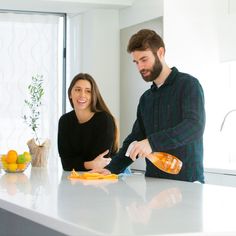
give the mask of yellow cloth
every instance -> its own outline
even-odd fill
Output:
[[[81,174],[77,172],[73,169],[68,177],[70,179],[84,179],[89,180],[106,179],[118,179],[118,175],[114,174],[105,175],[97,173],[92,173],[88,172],[84,173]]]

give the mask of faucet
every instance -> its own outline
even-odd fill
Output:
[[[227,117],[228,117],[229,114],[235,111],[236,111],[236,109],[234,109],[230,110],[230,111],[225,114],[227,115],[225,115],[220,128],[220,131],[222,131],[223,127]]]

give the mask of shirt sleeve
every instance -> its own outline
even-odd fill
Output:
[[[58,128],[58,151],[60,156],[63,169],[63,170],[67,171],[71,171],[72,169],[84,171],[86,170],[84,167],[84,158],[83,158],[76,156],[75,155],[75,154],[71,152],[71,147],[69,142],[70,138],[70,128],[67,126],[68,122],[65,118],[66,117],[61,117],[59,121]]]
[[[182,121],[174,127],[168,128],[158,132],[156,132],[148,136],[149,142],[153,150],[162,151],[174,149],[183,146],[196,140],[201,138],[203,134],[205,125],[204,95],[202,88],[200,84],[197,80],[190,80],[186,84],[181,98],[182,107],[181,105],[182,113]]]
[[[125,154],[130,143],[136,140],[137,141],[143,140],[145,138],[145,134],[143,124],[141,118],[140,120],[139,111],[139,107],[138,107],[136,120],[134,124],[131,132],[124,141],[119,151],[112,159],[112,160],[109,165],[105,167],[105,168],[109,170],[113,173],[118,174],[124,171],[126,167],[127,167],[133,162],[131,158],[130,157],[126,157]]]
[[[106,157],[110,156],[114,142],[114,138],[115,125],[113,120],[111,116],[109,115],[104,112],[100,114],[99,113],[99,117],[96,122],[96,127],[94,127],[94,140],[92,144],[91,143],[92,153],[92,157],[93,159],[97,157],[100,154],[106,151],[107,150],[109,150],[109,153],[104,157]]]

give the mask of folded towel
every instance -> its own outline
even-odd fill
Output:
[[[98,173],[92,173],[88,172],[82,173],[81,174],[77,172],[73,169],[71,172],[71,174],[67,177],[70,179],[84,179],[89,180],[106,179],[118,179],[118,175],[114,174],[105,175]]]

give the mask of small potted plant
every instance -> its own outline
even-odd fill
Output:
[[[28,146],[32,157],[32,166],[37,167],[45,167],[47,164],[47,158],[50,145],[50,144],[49,140],[45,140],[42,144],[40,141],[38,133],[39,126],[39,122],[41,113],[40,109],[42,105],[42,99],[44,94],[43,83],[43,75],[36,75],[32,77],[31,83],[28,87],[29,97],[29,99],[24,100],[24,102],[27,107],[29,111],[27,114],[23,115],[23,118],[25,122],[32,131],[34,136],[34,138],[30,139],[27,143]]]

